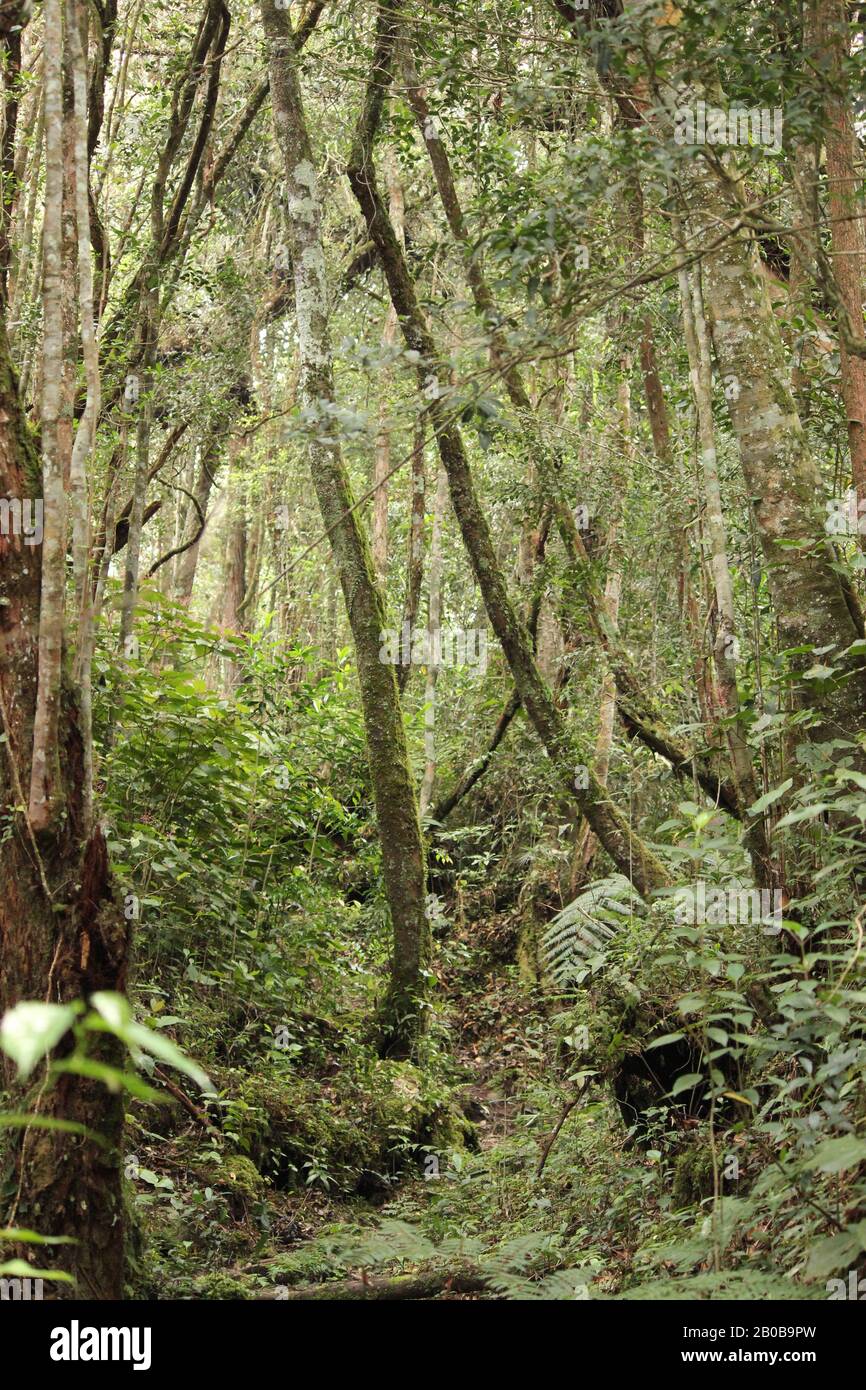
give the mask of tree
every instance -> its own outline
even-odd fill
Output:
[[[369,547],[358,520],[338,441],[332,437],[329,417],[334,403],[333,372],[327,322],[327,278],[321,234],[318,184],[295,63],[295,47],[287,19],[270,0],[263,0],[262,17],[270,53],[270,76],[275,132],[284,161],[295,278],[295,303],[301,372],[300,393],[308,414],[312,436],[308,448],[311,471],[323,522],[328,532],[355,644],[383,861],[383,869],[394,940],[389,993],[383,1007],[383,1045],[390,1054],[407,1056],[425,1025],[424,1005],[429,958],[429,926],[426,916],[425,865],[415,789],[410,768],[394,664],[382,659],[385,613],[376,582]]]

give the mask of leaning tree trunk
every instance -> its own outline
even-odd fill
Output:
[[[541,462],[544,486],[558,501],[553,511],[569,564],[569,581],[573,597],[585,607],[593,634],[604,649],[615,678],[617,711],[630,736],[639,737],[650,749],[668,759],[679,775],[696,775],[709,796],[737,814],[736,800],[723,785],[713,759],[683,744],[668,731],[617,632],[606,619],[603,594],[595,586],[586,552],[570,511],[561,502],[557,451],[548,444],[518,365],[512,360],[506,339],[498,324],[505,320],[487,281],[481,261],[471,243],[439,121],[432,117],[411,54],[403,55],[407,97],[413,109],[430,158],[431,166],[449,227],[464,254],[465,268],[474,304],[489,339],[491,362],[499,371],[525,439],[528,458]]]
[[[334,401],[333,371],[327,319],[327,290],[317,181],[296,67],[296,52],[287,18],[271,0],[262,0],[262,18],[269,49],[269,63],[276,138],[284,161],[293,252],[298,340],[301,369],[300,394],[309,414],[320,416],[320,426],[308,447],[313,480],[325,528],[329,534],[355,644],[368,750],[382,851],[385,888],[392,918],[393,946],[390,987],[383,1014],[383,1043],[393,1055],[408,1055],[425,1021],[424,994],[430,951],[430,933],[426,915],[425,866],[419,817],[394,666],[380,657],[385,617],[368,544],[353,509],[352,494],[337,438],[323,438],[330,429],[329,410]]]
[[[563,792],[577,803],[616,865],[644,895],[669,884],[665,867],[611,800],[574,743],[535,662],[529,635],[511,600],[476,488],[461,434],[448,401],[450,377],[417,298],[415,287],[376,180],[372,150],[391,73],[396,35],[396,0],[382,0],[371,76],[347,173],[383,268],[407,347],[419,355],[419,380],[431,399],[430,413],[441,461],[448,477],[452,506],[492,627],[504,653],[522,703],[552,763]]]

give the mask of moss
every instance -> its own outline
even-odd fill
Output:
[[[433,1149],[462,1148],[472,1135],[473,1128],[449,1091],[433,1087],[424,1073],[411,1063],[382,1061],[376,1067],[376,1092],[372,1109],[372,1122],[390,1134],[405,1136],[409,1144],[421,1144]]]
[[[357,1073],[344,1072],[325,1082],[285,1073],[272,1077],[248,1075],[237,1078],[226,1124],[255,1169],[280,1187],[302,1186],[314,1181],[350,1192],[370,1189],[371,1180],[386,1186],[398,1171],[417,1163],[418,1150],[462,1148],[472,1136],[472,1127],[448,1089],[434,1083],[422,1069],[407,1061],[365,1058]]]
[[[684,1152],[678,1155],[674,1163],[672,1191],[673,1206],[676,1210],[695,1205],[714,1193],[714,1175],[712,1155],[708,1149],[692,1145]]]
[[[541,979],[543,971],[543,958],[541,950],[541,924],[535,911],[521,918],[516,947],[516,960],[520,979],[531,986]]]
[[[213,1186],[226,1190],[230,1196],[237,1197],[244,1201],[253,1201],[260,1198],[265,1188],[265,1180],[249,1158],[241,1154],[231,1154],[224,1158],[220,1167],[214,1172],[212,1168],[208,1168],[208,1175]]]
[[[253,1075],[243,1077],[229,1108],[228,1123],[258,1171],[276,1180],[281,1187],[304,1181],[311,1164],[322,1174],[331,1173],[340,1185],[349,1185],[349,1175],[363,1166],[366,1155],[362,1132],[349,1115],[342,1113],[329,1087],[311,1079],[284,1075],[269,1079]]]
[[[229,1301],[234,1300],[247,1300],[255,1297],[262,1282],[252,1276],[217,1271],[200,1276],[191,1282],[190,1288],[193,1296],[203,1300]]]
[[[268,1279],[284,1284],[315,1283],[343,1272],[346,1264],[337,1256],[331,1253],[315,1242],[296,1251],[280,1254],[268,1261],[266,1270]]]

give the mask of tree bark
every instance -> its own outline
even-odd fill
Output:
[[[420,355],[419,380],[431,401],[429,410],[442,463],[448,476],[452,506],[491,622],[509,665],[522,702],[556,771],[562,790],[578,804],[621,872],[628,875],[641,893],[648,894],[669,882],[665,868],[606,794],[589,768],[586,789],[576,787],[575,768],[588,768],[588,759],[579,755],[533,659],[529,636],[511,601],[476,489],[459,429],[448,404],[449,378],[422,310],[377,183],[371,151],[391,73],[396,32],[394,0],[382,0],[372,71],[347,173],[382,265],[407,346]]]
[[[388,526],[389,476],[391,465],[391,425],[389,419],[388,393],[392,378],[390,356],[396,336],[397,322],[393,307],[389,302],[382,337],[383,362],[378,377],[379,401],[379,418],[374,457],[374,501],[372,551],[375,574],[381,587],[386,583],[388,563]],[[403,237],[404,202],[394,151],[388,150],[386,163],[387,167],[391,217],[401,244]]]
[[[426,815],[432,800],[437,768],[435,735],[436,723],[436,691],[439,674],[439,656],[442,627],[442,536],[447,496],[447,478],[440,466],[437,480],[430,551],[427,668],[424,719],[425,768],[419,796],[419,810],[422,818]]]
[[[0,842],[0,1014],[24,999],[63,1002],[88,996],[98,989],[123,990],[129,959],[128,929],[116,904],[102,830],[84,836],[83,755],[76,691],[65,683],[59,703],[58,778],[54,792],[60,813],[37,835],[27,813],[24,790],[29,781],[38,674],[38,639],[42,594],[39,566],[21,536],[0,536],[0,717],[4,737],[0,749],[0,813],[8,829]],[[123,1099],[108,1092],[101,1083],[67,1074],[50,1085],[20,1086],[9,1063],[3,1063],[4,1083],[13,1096],[13,1108],[83,1124],[106,1139],[104,1148],[85,1138],[30,1128],[22,1133],[16,1152],[16,1191],[10,1210],[0,1215],[0,1225],[31,1227],[46,1235],[73,1235],[75,1244],[52,1247],[43,1261],[74,1273],[77,1287],[58,1285],[58,1297],[121,1298],[123,1285],[124,1214],[121,1190]],[[39,464],[23,419],[6,336],[5,319],[0,318],[0,496],[38,497]],[[112,1040],[96,1048],[96,1059],[111,1063],[119,1060]],[[32,1246],[15,1253],[31,1258]]]
[[[692,159],[680,180],[682,202],[691,236],[690,252],[713,245],[702,257],[704,300],[722,377],[729,385],[729,410],[740,453],[741,465],[763,554],[782,649],[792,652],[793,670],[800,671],[813,664],[812,649],[836,647],[831,659],[842,675],[816,696],[810,690],[808,698],[819,705],[822,717],[809,732],[814,741],[847,736],[866,726],[866,684],[862,660],[848,650],[864,633],[863,616],[853,594],[841,579],[835,550],[826,532],[820,472],[808,446],[792,395],[785,348],[761,270],[759,252],[739,183],[723,181],[699,156]],[[662,89],[654,93],[659,134],[673,139],[673,108],[697,97],[669,69]],[[663,17],[647,11],[645,39],[649,51],[676,58],[676,26],[681,12],[672,5]],[[635,124],[645,119],[646,93],[640,104],[632,93],[619,93]],[[564,0],[554,2],[574,33],[584,29],[582,17]],[[641,8],[639,0],[615,0],[612,23],[626,9],[630,17]]]
[[[48,829],[61,804],[59,745],[60,697],[65,578],[66,530],[64,435],[63,421],[64,333],[62,268],[64,163],[64,133],[62,71],[63,26],[61,0],[46,0],[44,59],[45,144],[45,203],[43,241],[43,324],[41,416],[43,525],[41,602],[39,628],[38,687],[34,722],[28,818],[35,832]]]
[[[409,529],[406,592],[403,614],[403,629],[407,626],[411,631],[415,624],[419,610],[424,566],[424,534],[426,487],[425,464],[425,433],[423,419],[416,423],[413,445],[411,472],[410,524]],[[407,684],[412,670],[411,659],[405,659],[397,668],[398,686],[402,694]]]
[[[315,1301],[319,1302],[370,1301],[406,1301],[431,1299],[442,1293],[484,1293],[489,1291],[489,1280],[482,1274],[459,1269],[445,1269],[427,1273],[380,1278],[353,1279],[328,1282],[316,1285],[282,1286],[256,1296],[260,1299],[272,1301]]]
[[[75,155],[75,214],[78,258],[79,328],[87,387],[86,402],[73,445],[70,469],[73,570],[77,627],[75,675],[80,687],[80,707],[84,770],[83,790],[85,833],[89,834],[92,825],[94,764],[92,715],[92,673],[94,615],[89,574],[91,530],[87,465],[93,453],[101,392],[98,347],[95,328],[95,307],[90,234],[87,79],[84,39],[87,24],[79,0],[67,0],[67,40],[73,85],[73,139]]]
[[[697,421],[704,494],[705,520],[716,617],[713,657],[723,712],[727,720],[736,721],[739,716],[739,700],[736,676],[736,663],[739,651],[732,579],[728,558],[726,530],[719,479],[712,404],[712,374],[709,339],[704,314],[700,281],[697,271],[680,270],[679,277],[683,321]],[[732,721],[727,734],[739,798],[744,808],[752,803],[757,795],[751,755],[739,725]]]
[[[430,957],[430,932],[426,914],[425,867],[421,831],[394,666],[380,656],[385,617],[368,545],[353,508],[351,490],[338,439],[320,437],[332,429],[328,409],[334,402],[333,370],[327,319],[327,289],[317,181],[296,66],[296,50],[286,16],[269,0],[262,0],[261,12],[269,51],[269,68],[276,137],[285,167],[293,256],[297,325],[301,370],[300,395],[310,416],[319,416],[319,427],[308,449],[314,484],[324,525],[328,531],[355,644],[371,772],[382,851],[385,888],[392,920],[393,947],[389,993],[382,1010],[383,1048],[394,1055],[409,1055],[425,1025],[426,978]]]
[[[831,262],[843,313],[857,338],[863,336],[863,264],[865,252],[860,182],[855,166],[855,137],[852,109],[845,70],[850,48],[847,7],[844,0],[811,0],[808,27],[815,36],[814,55],[825,81],[824,110],[828,208],[831,238]],[[866,500],[866,360],[849,352],[844,333],[840,333],[839,345],[842,395],[846,412],[852,476],[858,500]]]

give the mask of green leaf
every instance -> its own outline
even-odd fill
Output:
[[[30,1075],[37,1063],[52,1049],[71,1027],[79,1010],[73,1005],[61,1005],[25,1000],[6,1013],[0,1025],[0,1048],[16,1062],[20,1076],[24,1078]]]
[[[804,678],[814,680],[827,680],[833,677],[837,673],[837,668],[820,663],[817,663],[803,673]]]
[[[108,1029],[128,1045],[150,1054],[187,1075],[205,1092],[213,1092],[215,1088],[206,1073],[174,1044],[162,1035],[134,1021],[129,1001],[119,993],[99,992],[93,995],[90,1002]]]
[[[821,802],[805,807],[801,807],[786,814],[778,823],[777,829],[813,818],[832,808],[830,803]]]
[[[677,1011],[684,1016],[688,1014],[697,1012],[705,1007],[706,1001],[704,997],[700,995],[693,994],[686,995],[679,999],[677,1003]]]
[[[820,1240],[810,1251],[806,1268],[806,1278],[825,1278],[837,1270],[847,1267],[859,1252],[859,1241],[847,1231]]]
[[[790,788],[793,784],[793,778],[789,778],[777,787],[772,789],[759,798],[748,810],[748,814],[752,816],[760,815],[770,806],[782,797]]]
[[[125,1072],[91,1058],[81,1057],[73,1057],[51,1065],[52,1074],[72,1074],[84,1076],[100,1081],[113,1093],[118,1093],[124,1090],[138,1099],[155,1104],[165,1104],[167,1097],[142,1081],[134,1072]]]
[[[646,1051],[648,1051],[668,1044],[683,1039],[686,1035],[681,1031],[666,1034],[654,1040],[647,1046]]]
[[[109,1147],[102,1136],[81,1123],[46,1115],[17,1112],[0,1112],[0,1128],[13,1128],[38,1129],[75,1134],[85,1137],[103,1147]]]
[[[53,1245],[77,1243],[76,1238],[69,1236],[46,1236],[25,1228],[0,1228],[0,1241],[23,1244],[28,1243]]]
[[[90,1003],[107,1025],[110,1030],[120,1036],[122,1031],[133,1019],[132,1007],[124,995],[115,992],[101,991],[91,997]]]
[[[36,1278],[73,1284],[74,1280],[71,1275],[65,1272],[53,1270],[40,1270],[29,1265],[25,1260],[15,1259],[0,1264],[0,1276],[6,1276]]]
[[[697,1085],[704,1081],[703,1075],[699,1073],[689,1073],[681,1075],[677,1078],[672,1087],[670,1092],[671,1096],[676,1096],[687,1090],[691,1090]]]
[[[827,1173],[837,1173],[859,1165],[866,1157],[866,1142],[851,1134],[825,1141],[803,1166],[810,1171],[814,1169]]]

